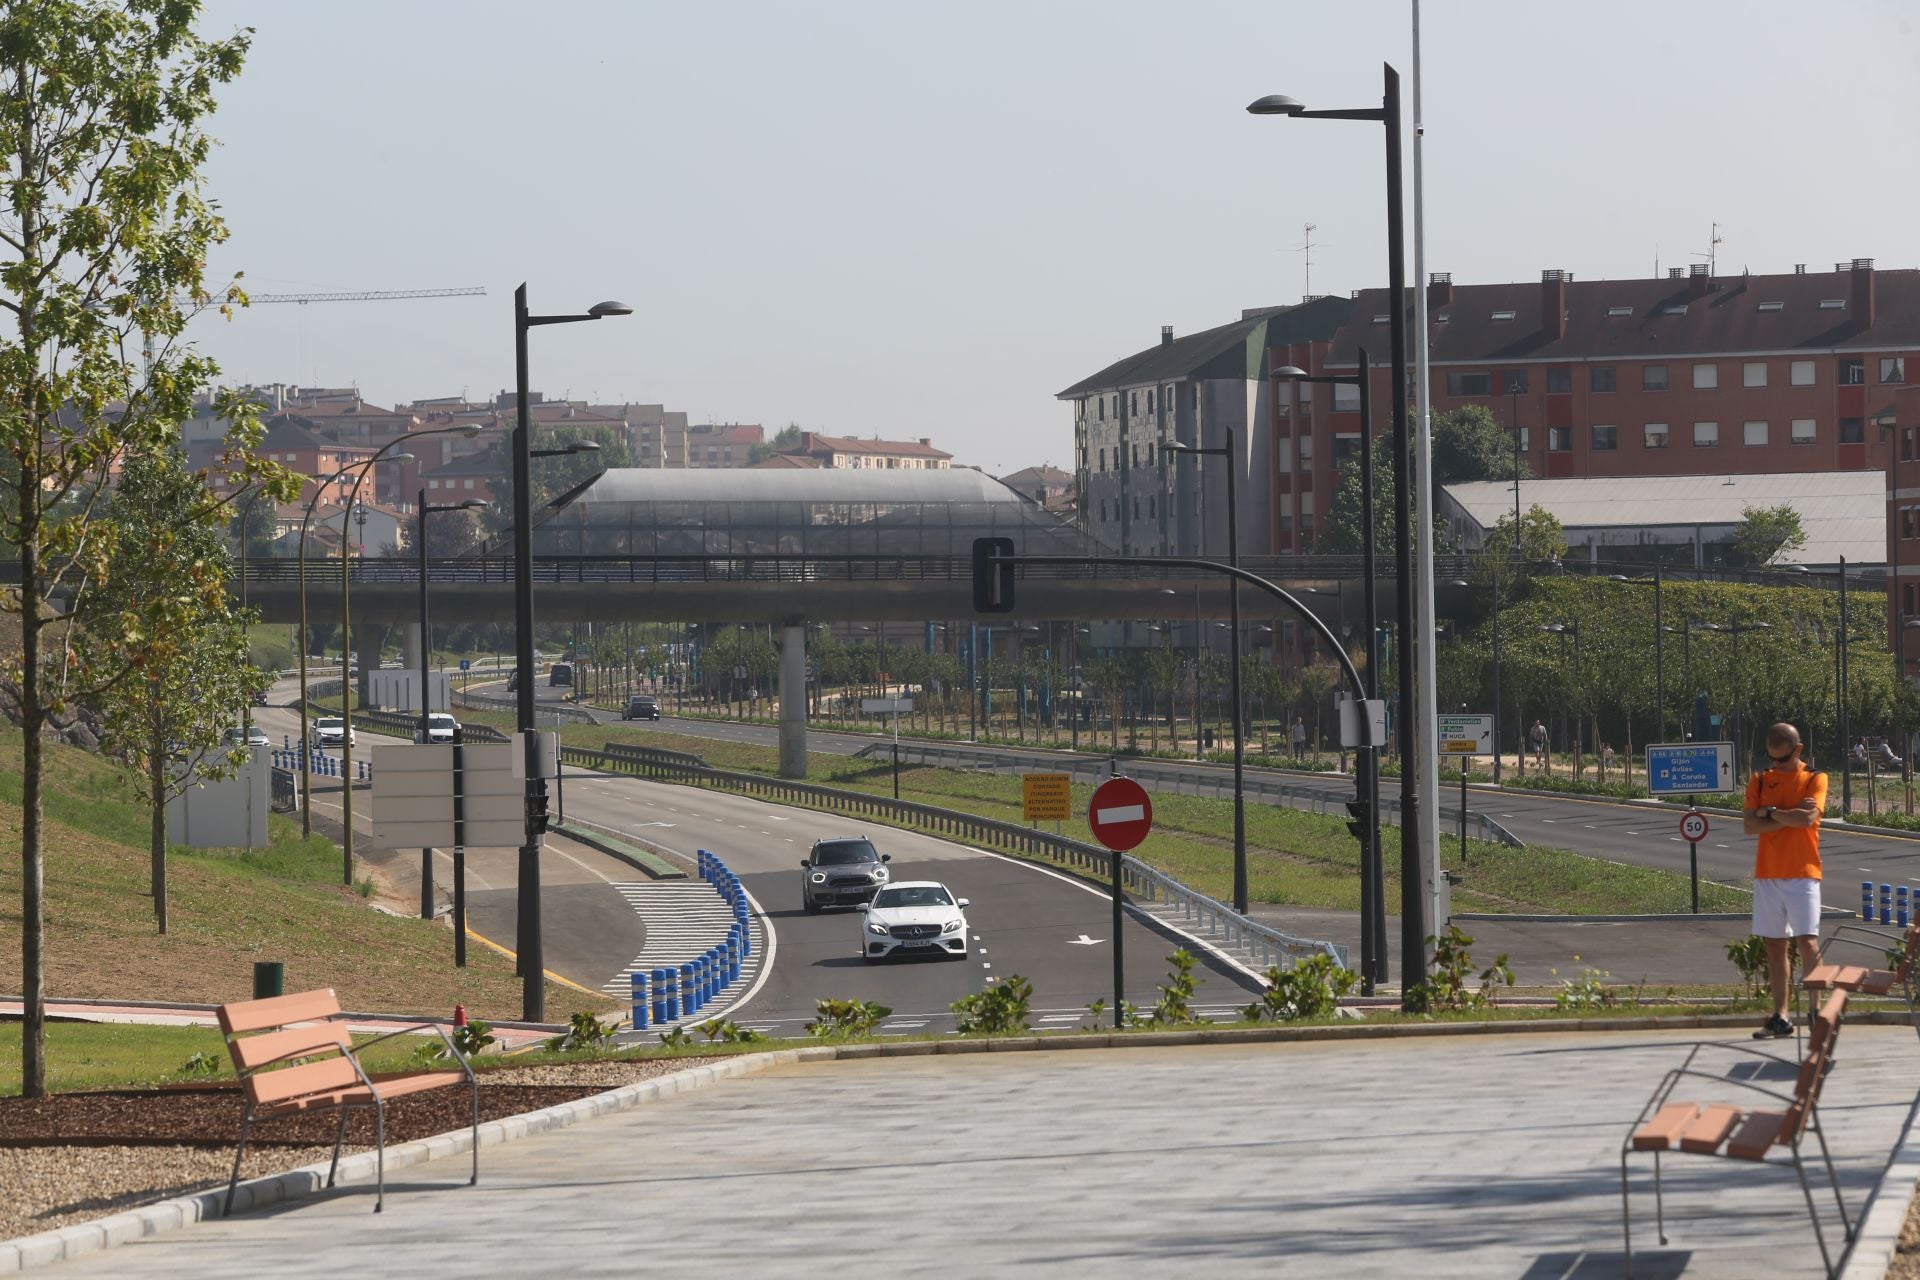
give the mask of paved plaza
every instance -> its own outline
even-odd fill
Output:
[[[1366,1276],[1555,1277],[1620,1275],[1619,1147],[1626,1128],[1662,1075],[1702,1032],[1483,1034],[1369,1041],[981,1054],[806,1063],[738,1079],[483,1152],[481,1185],[467,1188],[460,1158],[408,1168],[389,1183],[386,1213],[374,1216],[371,1188],[356,1187],[235,1219],[206,1223],[55,1268],[63,1276],[327,1276],[372,1274],[468,1280],[474,1274],[626,1276],[654,1271],[736,1276],[911,1275]],[[1668,1160],[1670,1247],[1654,1238],[1650,1161],[1634,1165],[1640,1276],[1739,1277],[1819,1274],[1804,1203],[1790,1169],[1679,1155]],[[1821,1111],[1856,1217],[1905,1126],[1920,1074],[1920,1050],[1910,1029],[1847,1026]],[[1739,1099],[1736,1079],[1791,1090],[1791,1077],[1742,1053],[1713,1051],[1700,1100]],[[1715,1043],[1748,1049],[1744,1030]],[[1830,1195],[1824,1221],[1839,1232]]]

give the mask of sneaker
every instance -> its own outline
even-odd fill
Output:
[[[1779,1016],[1772,1016],[1757,1030],[1753,1033],[1753,1039],[1760,1040],[1789,1037],[1794,1034],[1794,1028],[1786,1018]]]

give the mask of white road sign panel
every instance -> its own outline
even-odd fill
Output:
[[[1491,715],[1441,714],[1436,716],[1437,733],[1440,753],[1455,755],[1492,755],[1494,723]]]

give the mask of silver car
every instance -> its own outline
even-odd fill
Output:
[[[885,864],[891,857],[878,852],[869,840],[863,837],[825,838],[814,843],[808,858],[801,862],[803,903],[806,914],[817,914],[828,905],[855,905],[867,903],[891,877]]]

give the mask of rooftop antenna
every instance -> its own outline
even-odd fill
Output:
[[[1724,242],[1724,238],[1720,235],[1717,222],[1712,222],[1710,230],[1710,248],[1706,253],[1695,252],[1690,256],[1697,257],[1704,257],[1708,259],[1709,277],[1716,277],[1717,246]]]
[[[1304,273],[1303,296],[1311,297],[1311,251],[1313,247],[1311,237],[1313,233],[1317,228],[1317,224],[1309,223],[1304,224],[1304,237],[1303,244],[1297,248],[1304,256]]]

